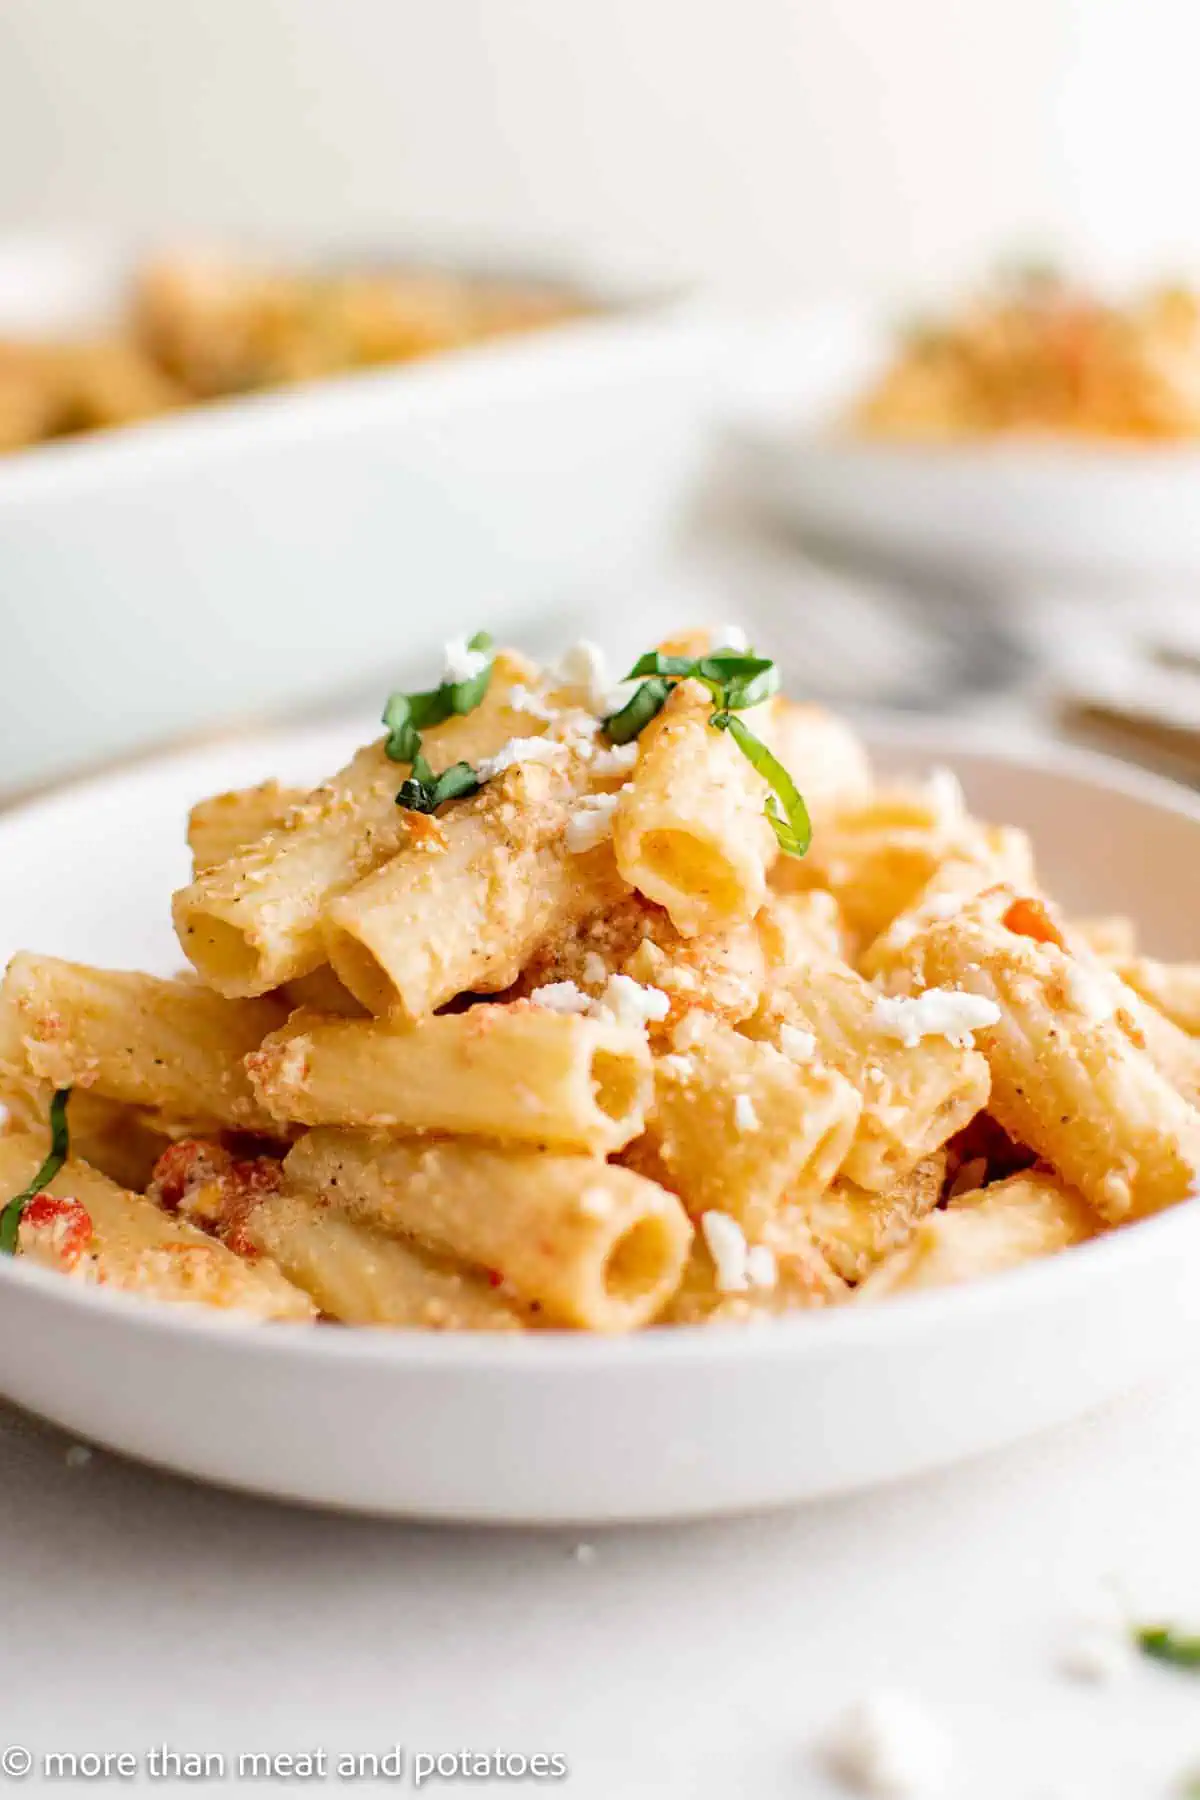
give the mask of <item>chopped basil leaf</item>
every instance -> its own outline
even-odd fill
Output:
[[[728,731],[756,771],[766,779],[775,792],[768,797],[764,809],[782,851],[789,856],[802,857],[810,847],[812,832],[810,818],[803,798],[788,772],[763,742],[752,733],[743,721],[727,710],[713,713],[709,722],[715,729]]]
[[[412,777],[403,782],[396,798],[397,805],[419,813],[432,814],[438,806],[447,801],[472,795],[480,790],[481,784],[475,771],[468,762],[461,761],[450,766],[435,777],[423,757],[419,757]]]
[[[390,760],[403,763],[412,763],[419,748],[419,733],[441,724],[451,717],[465,715],[476,709],[486,696],[494,668],[494,659],[490,659],[478,674],[460,682],[444,682],[436,689],[412,694],[392,693],[383,711],[383,721],[389,732],[384,751]],[[468,639],[468,649],[483,652],[491,650],[492,640],[488,633],[481,630]]]
[[[67,1104],[72,1090],[68,1087],[55,1091],[49,1109],[51,1140],[49,1153],[29,1185],[6,1204],[0,1214],[0,1254],[15,1255],[17,1248],[20,1223],[26,1206],[51,1182],[69,1157],[69,1134],[67,1118]]]
[[[626,679],[631,680],[649,676],[665,677],[671,680],[695,679],[708,686],[718,704],[728,709],[740,709],[762,703],[779,689],[779,676],[775,664],[769,659],[733,651],[720,651],[698,658],[670,656],[653,650],[640,657]]]
[[[1135,1642],[1143,1654],[1150,1658],[1178,1668],[1193,1671],[1200,1671],[1200,1638],[1179,1633],[1168,1627],[1140,1627],[1134,1631]]]
[[[602,721],[602,728],[613,744],[622,745],[633,741],[661,710],[667,699],[671,685],[668,680],[656,677],[643,681],[626,705]]]
[[[695,667],[695,658],[669,656],[653,650],[640,657],[625,679],[634,680],[647,676],[658,675],[680,678],[687,678]]]

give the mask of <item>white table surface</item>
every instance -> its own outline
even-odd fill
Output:
[[[1185,1367],[1160,1386],[1028,1446],[898,1488],[760,1518],[591,1534],[594,1559],[577,1559],[578,1533],[444,1529],[310,1513],[194,1486],[97,1452],[82,1468],[67,1463],[68,1438],[14,1414],[0,1415],[0,1485],[7,1527],[0,1565],[0,1737],[33,1750],[146,1750],[163,1743],[189,1751],[328,1751],[328,1778],[293,1784],[328,1791],[351,1786],[332,1771],[337,1752],[466,1748],[563,1751],[571,1765],[566,1783],[488,1783],[486,1791],[567,1792],[576,1800],[653,1796],[762,1800],[832,1795],[813,1748],[828,1721],[865,1689],[896,1686],[929,1703],[956,1743],[953,1800],[1128,1800],[1178,1794],[1181,1775],[1200,1766],[1200,1687],[1193,1678],[1143,1663],[1108,1688],[1078,1686],[1057,1667],[1062,1640],[1115,1575],[1142,1604],[1200,1624],[1200,1369]],[[484,1787],[427,1782],[425,1794]],[[78,1791],[130,1785],[79,1781]]]

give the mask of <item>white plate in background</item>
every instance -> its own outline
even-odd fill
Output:
[[[283,1498],[385,1514],[497,1522],[601,1522],[725,1513],[867,1487],[1000,1445],[1095,1406],[1168,1364],[1199,1335],[1200,1206],[1194,1203],[1064,1255],[972,1286],[740,1329],[673,1330],[610,1341],[563,1333],[514,1338],[258,1325],[90,1290],[20,1261],[0,1260],[0,1392],[87,1438],[177,1471]],[[181,837],[185,808],[202,794],[269,775],[310,781],[340,762],[360,733],[345,729],[272,739],[171,760],[59,794],[0,819],[0,958],[23,946],[86,960],[170,971],[181,961],[168,924],[168,892],[188,871]],[[1031,829],[1045,879],[1070,906],[1128,911],[1141,921],[1148,945],[1166,955],[1195,954],[1200,801],[1171,785],[1092,758],[1044,750],[1025,756],[965,745],[954,731],[928,729],[883,737],[892,764],[954,766],[978,812]]]
[[[742,481],[772,516],[801,533],[809,543],[876,567],[959,583],[966,592],[1065,582],[1125,593],[1132,584],[1200,576],[1200,445],[1166,444],[1138,446],[1079,440],[993,440],[940,444],[870,440],[836,429],[848,406],[892,352],[894,318],[888,314],[851,303],[762,324],[734,364],[727,411]]]

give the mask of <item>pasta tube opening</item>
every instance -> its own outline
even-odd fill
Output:
[[[194,910],[180,895],[175,906],[175,925],[185,954],[206,984],[221,993],[248,994],[262,991],[271,985],[263,952],[252,940],[251,933],[200,909]]]
[[[645,1108],[648,1084],[644,1062],[624,1052],[599,1048],[592,1056],[590,1070],[592,1095],[596,1106],[615,1126],[628,1127],[626,1141],[640,1129]]]
[[[401,1009],[402,1001],[397,984],[365,943],[350,931],[331,922],[326,925],[325,947],[334,972],[353,997],[371,1013],[380,1017]]]
[[[669,910],[694,904],[696,895],[702,895],[715,912],[723,916],[735,915],[742,909],[743,885],[731,877],[728,852],[707,842],[696,834],[679,829],[660,828],[645,833],[640,840],[640,878],[644,889]]]
[[[663,1218],[650,1216],[639,1220],[623,1233],[612,1246],[603,1269],[603,1279],[606,1297],[613,1306],[634,1308],[640,1318],[645,1300],[658,1296],[671,1285],[676,1275],[677,1254],[676,1235]]]

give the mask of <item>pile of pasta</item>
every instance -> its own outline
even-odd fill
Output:
[[[953,316],[909,328],[892,362],[859,399],[852,412],[853,428],[869,436],[916,440],[943,440],[1007,434],[1059,435],[1155,441],[1196,437],[1200,426],[1200,293],[1180,286],[1160,288],[1121,306],[1047,271],[1033,271],[1001,280]]]
[[[552,671],[510,654],[450,646],[443,687],[388,711],[392,729],[312,793],[267,784],[201,801],[189,815],[194,879],[174,897],[173,919],[190,972],[170,979],[17,954],[0,996],[1,1199],[17,1253],[91,1284],[270,1319],[454,1330],[576,1329],[602,1332],[763,1319],[1001,1272],[1188,1199],[1200,1169],[1200,967],[1167,966],[1140,955],[1128,921],[1064,919],[1041,889],[1023,832],[974,819],[947,773],[899,785],[875,776],[855,734],[832,715],[752,684],[724,690],[745,728],[739,739],[715,708],[703,634],[690,634],[650,660],[665,670],[614,714],[597,651],[579,645]],[[784,769],[806,798],[813,839],[767,807]]]

